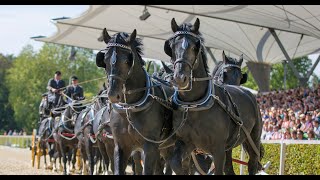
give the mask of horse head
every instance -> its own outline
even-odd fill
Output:
[[[198,68],[200,63],[204,63],[205,72],[208,72],[207,64],[206,63],[206,59],[202,62],[200,62],[199,58],[207,58],[204,54],[205,49],[203,45],[203,39],[199,30],[200,25],[200,21],[198,18],[193,25],[189,23],[184,23],[178,26],[174,18],[173,18],[171,22],[171,27],[174,35],[167,40],[166,41],[164,46],[164,50],[167,55],[171,57],[171,61],[173,64],[174,73],[173,78],[173,84],[179,88],[177,89],[183,90],[191,88],[191,83],[194,73],[193,75],[194,70]]]
[[[108,93],[108,99],[113,103],[123,102],[125,90],[124,86],[127,85],[127,80],[133,76],[136,72],[138,68],[143,66],[144,62],[141,57],[142,53],[142,47],[141,39],[136,38],[137,33],[135,29],[130,35],[124,32],[117,33],[112,36],[109,36],[106,29],[104,29],[102,34],[104,42],[107,44],[107,48],[103,51],[101,51],[97,54],[96,61],[97,66],[105,68],[108,75],[109,88]]]
[[[213,71],[212,74],[215,78],[217,80],[220,82],[227,84],[233,85],[237,85],[244,84],[247,80],[247,73],[244,73],[244,75],[241,71],[241,67],[243,60],[243,55],[240,56],[238,61],[236,58],[232,58],[225,55],[224,50],[222,54],[223,60],[224,61],[220,61]]]

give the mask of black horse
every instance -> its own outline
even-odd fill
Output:
[[[223,83],[231,85],[238,85],[245,84],[247,81],[248,76],[247,73],[243,73],[241,72],[241,68],[243,61],[243,55],[240,56],[238,61],[236,58],[227,57],[223,51],[222,55],[223,59],[223,61],[219,61],[217,65],[215,67],[212,72],[212,76],[213,76],[216,83]]]
[[[87,105],[86,109],[82,110],[78,116],[77,116],[75,124],[74,131],[79,141],[79,146],[83,162],[82,174],[86,174],[93,175],[95,162],[94,161],[98,148],[97,144],[95,140],[95,135],[93,131],[93,122],[95,114],[97,110],[96,108],[97,108],[95,104],[93,104],[88,106]]]
[[[54,122],[52,118],[51,117],[47,117],[41,121],[38,132],[39,132],[39,135],[40,147],[42,150],[44,158],[44,165],[45,169],[52,169],[53,167],[52,162],[53,162],[55,157],[54,156],[56,151],[55,146],[55,142],[53,136],[53,129],[54,125],[53,124]],[[46,160],[46,153],[48,149],[49,161],[49,167]]]
[[[110,37],[104,28],[103,35],[104,42],[108,45],[104,52],[99,52],[96,59],[96,63],[98,67],[105,68],[109,76],[109,83],[108,98],[112,105],[110,117],[111,121],[110,125],[114,139],[115,149],[114,147],[115,174],[125,174],[125,169],[129,157],[132,151],[142,149],[144,153],[143,159],[144,165],[143,174],[163,174],[161,167],[159,147],[159,142],[167,136],[171,129],[170,123],[172,112],[165,107],[166,97],[171,96],[173,91],[153,82],[143,67],[144,63],[141,57],[142,51],[142,44],[140,39],[136,38],[136,29],[130,36],[126,33],[118,33]]]
[[[226,85],[218,85],[212,82],[212,78],[208,74],[207,58],[203,42],[204,40],[199,31],[200,22],[198,18],[194,25],[187,23],[178,26],[173,17],[171,23],[171,27],[175,35],[165,42],[164,49],[167,55],[171,57],[174,69],[173,83],[177,89],[173,97],[173,105],[177,107],[173,114],[173,124],[174,128],[180,128],[177,132],[178,139],[175,144],[175,152],[171,163],[172,167],[177,174],[184,174],[180,161],[190,154],[194,149],[200,149],[205,152],[213,155],[214,159],[215,169],[214,174],[223,174],[227,151],[243,143],[248,151],[249,156],[248,169],[250,174],[256,174],[258,170],[258,163],[260,160],[260,139],[262,127],[262,123],[258,106],[255,99],[248,95],[250,92],[238,86]]]
[[[96,141],[98,145],[99,149],[100,152],[104,161],[105,170],[104,174],[106,175],[110,173],[108,173],[109,161],[111,161],[111,170],[113,174],[114,172],[114,143],[111,129],[110,124],[110,112],[111,110],[110,103],[108,103],[107,92],[107,88],[104,83],[103,85],[103,89],[98,93],[98,97],[99,97],[95,103],[95,109],[98,110],[95,114],[94,120],[93,123],[93,130],[96,136]],[[131,155],[130,162],[132,165],[133,175],[140,175],[142,174],[142,170],[143,168],[141,164],[141,152],[137,151],[133,151]]]
[[[65,175],[70,174],[71,171],[75,170],[76,156],[77,151],[78,147],[78,140],[74,132],[75,121],[78,114],[81,112],[82,108],[78,108],[74,106],[71,104],[72,105],[67,105],[64,111],[61,116],[61,117],[58,116],[55,121],[55,128],[53,136],[55,140],[57,147],[57,148],[63,159],[64,168],[63,170],[63,174]],[[67,164],[67,159],[68,161],[68,167]]]

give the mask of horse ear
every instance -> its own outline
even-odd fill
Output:
[[[107,44],[111,38],[106,29],[107,28],[104,28],[102,34],[103,41]],[[100,39],[99,37],[98,41]]]
[[[224,51],[222,52],[223,62],[226,64],[228,62],[228,58],[225,54]]]
[[[178,26],[175,20],[175,18],[173,18],[171,22],[171,27],[173,32],[176,32],[178,30]]]
[[[166,73],[171,74],[174,72],[162,61],[161,62],[162,64]]]
[[[241,54],[239,58],[239,64],[241,67],[243,60],[243,54]]]
[[[100,51],[99,51],[96,56],[96,65],[99,67],[106,68],[106,63],[105,65],[104,59],[105,53]]]
[[[193,33],[194,32],[198,32],[200,26],[200,22],[199,18],[197,18],[192,28]]]
[[[168,56],[172,57],[172,50],[169,44],[169,40],[166,40],[164,46],[164,50],[165,52]]]
[[[137,32],[135,28],[134,30],[131,34],[129,40],[130,43],[134,41],[136,38]]]
[[[248,74],[247,73],[243,73],[245,74],[242,74],[242,77],[240,81],[240,84],[245,84],[246,83],[248,78]]]

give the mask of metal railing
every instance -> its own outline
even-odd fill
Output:
[[[279,171],[279,175],[284,175],[285,165],[286,146],[286,145],[293,144],[320,144],[320,140],[262,140],[262,144],[280,144],[280,157],[279,161],[280,161]],[[244,161],[245,156],[245,152],[243,148],[241,148],[241,160]],[[243,175],[244,173],[244,165],[240,165],[240,175]]]
[[[28,135],[29,136],[18,136],[0,135],[0,145],[13,147],[26,148],[30,147],[31,146],[31,142],[32,136]]]

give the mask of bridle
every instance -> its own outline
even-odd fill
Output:
[[[111,78],[120,79],[118,80],[122,81],[125,85],[128,78],[129,78],[133,70],[135,60],[133,58],[133,63],[129,70],[127,74],[127,78],[125,78],[125,79],[119,76],[114,74],[110,74],[108,78],[110,83]],[[120,48],[128,50],[134,55],[134,53],[132,53],[132,51],[131,47],[118,43],[108,43],[106,49],[110,47],[120,47]],[[116,51],[113,51],[113,53],[111,59],[112,59],[111,63],[113,66],[116,62],[117,61],[116,56]]]
[[[205,81],[213,79],[214,78],[209,75],[208,77],[202,78],[197,78],[193,77],[193,71],[196,65],[198,66],[198,60],[200,56],[202,51],[203,51],[202,45],[202,41],[199,35],[193,33],[188,31],[176,31],[174,35],[170,38],[168,39],[170,40],[175,38],[180,35],[189,35],[193,37],[194,37],[200,41],[200,45],[198,53],[194,62],[192,63],[188,61],[186,61],[181,58],[177,59],[174,62],[172,58],[171,60],[173,64],[173,69],[175,69],[177,63],[183,63],[187,64],[190,69],[191,69],[190,80],[189,79],[190,88],[188,89],[178,89],[176,86],[175,89],[177,91],[191,91],[192,89],[192,82],[195,81]]]
[[[124,95],[129,94],[131,94],[143,91],[161,85],[152,85],[148,87],[145,87],[132,90],[126,90],[126,85],[127,81],[132,73],[135,63],[135,59],[136,55],[133,52],[131,48],[131,47],[118,43],[108,43],[106,48],[105,50],[110,47],[119,47],[123,49],[128,50],[130,51],[133,57],[133,62],[127,74],[127,76],[125,79],[117,75],[110,73],[112,74],[108,75],[108,81],[110,82],[112,77],[113,78],[118,79],[123,82],[123,92],[122,92]],[[113,50],[113,54],[111,58],[111,64],[113,65],[115,64],[117,60],[114,53],[116,52],[114,51]]]
[[[218,81],[224,82],[224,73],[226,68],[230,67],[234,67],[240,69],[241,72],[241,66],[234,64],[227,64],[223,63],[223,65],[218,69],[219,73],[216,75],[214,77],[215,80],[220,80]],[[242,76],[242,73],[241,74]]]

